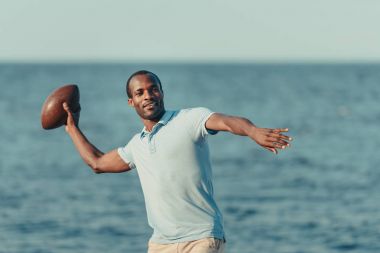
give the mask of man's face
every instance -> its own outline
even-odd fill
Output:
[[[131,79],[129,86],[130,92],[133,98],[129,98],[128,101],[129,105],[134,107],[137,113],[142,119],[149,120],[159,120],[165,111],[164,106],[163,98],[164,96],[159,84],[156,80],[148,75],[137,75]]]

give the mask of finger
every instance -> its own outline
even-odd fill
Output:
[[[268,142],[268,144],[266,146],[271,148],[284,149],[288,146],[287,145],[275,142]]]
[[[280,149],[284,149],[288,146],[280,143],[274,143],[274,147]]]
[[[277,129],[272,129],[272,132],[275,133],[287,132],[290,130],[287,128],[275,128]]]
[[[281,139],[290,141],[294,139],[288,136],[277,133],[272,133],[267,136],[269,137],[279,138]]]
[[[290,144],[284,140],[283,140],[279,138],[268,137],[270,138],[266,139],[270,142],[275,143],[282,144],[280,145],[290,146]]]
[[[265,147],[264,145],[264,148],[275,154],[277,154],[278,153],[276,149],[275,148]]]
[[[285,138],[287,139],[279,137],[269,137],[268,136],[267,141],[273,142],[277,142],[285,145],[289,145],[289,139]]]
[[[70,110],[70,109],[67,103],[65,101],[63,104],[63,108],[67,113],[71,113]]]
[[[280,138],[284,140],[292,141],[293,139],[294,138],[284,135],[280,134],[279,133],[278,138]]]

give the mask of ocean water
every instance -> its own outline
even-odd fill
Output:
[[[276,156],[244,137],[221,133],[209,138],[213,166],[215,197],[224,216],[228,253],[253,253],[257,252],[300,253],[380,252],[380,159],[378,148],[380,144],[380,65],[306,65],[266,64],[236,65],[120,64],[0,64],[0,140],[0,253],[97,253],[146,252],[147,242],[152,232],[147,224],[143,196],[136,172],[95,175],[81,160],[63,128],[47,131],[42,129],[40,123],[40,110],[46,96],[58,86],[68,83],[77,83],[80,89],[82,110],[80,126],[91,142],[104,151],[125,145],[132,136],[143,127],[134,110],[128,106],[125,91],[125,81],[132,72],[141,69],[148,69],[158,74],[163,84],[166,109],[204,106],[219,112],[247,117],[260,127],[288,127],[294,140],[291,147]]]

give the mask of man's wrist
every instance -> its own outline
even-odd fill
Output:
[[[66,127],[66,131],[70,136],[74,134],[75,132],[79,130],[78,126],[77,126],[73,124],[74,125],[67,125]]]
[[[248,133],[247,135],[251,138],[255,140],[256,138],[257,129],[259,129],[254,125],[252,124],[249,128]]]

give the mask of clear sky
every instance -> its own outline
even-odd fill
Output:
[[[240,61],[246,62],[279,61],[380,61],[380,0],[372,0],[204,0],[135,0],[0,0],[0,62],[13,61],[91,61],[116,61],[120,62],[147,61]]]

